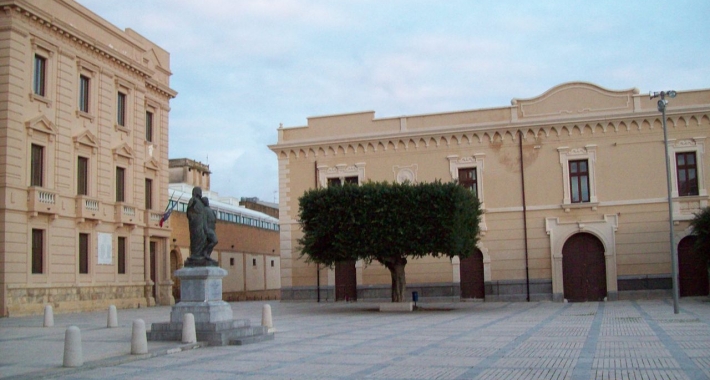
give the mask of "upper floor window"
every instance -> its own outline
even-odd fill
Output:
[[[86,113],[89,113],[90,101],[90,78],[84,75],[80,75],[79,80],[79,111]]]
[[[152,200],[153,188],[152,179],[145,178],[145,209],[147,210],[151,210],[152,208]]]
[[[357,185],[359,183],[358,181],[358,177],[356,176],[350,176],[342,178],[342,180],[338,177],[328,178],[327,182],[329,187],[332,186],[341,185],[344,183]]]
[[[116,202],[125,202],[125,169],[120,167],[116,167]]]
[[[31,144],[31,160],[30,164],[31,168],[30,186],[36,186],[41,187],[43,186],[44,168],[44,147],[36,144]]]
[[[77,195],[88,195],[88,158],[79,156],[77,163]]]
[[[116,118],[117,125],[124,127],[126,126],[126,101],[127,95],[121,92],[117,92],[117,120]]]
[[[33,86],[33,90],[34,94],[44,97],[46,96],[47,67],[47,59],[41,55],[35,54],[34,57],[34,65]]]
[[[146,116],[145,120],[146,128],[146,141],[151,142],[153,141],[153,124],[154,116],[152,112],[148,111],[146,111]]]
[[[574,160],[569,162],[570,192],[570,197],[571,203],[581,203],[590,201],[589,182],[589,173],[588,160]]]
[[[464,168],[458,170],[458,176],[459,184],[465,188],[471,191],[477,197],[477,173],[476,168]]]
[[[696,152],[683,152],[681,153],[676,153],[676,163],[678,187],[678,196],[694,196],[699,195],[698,178],[697,173]]]

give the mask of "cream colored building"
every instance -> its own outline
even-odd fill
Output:
[[[72,0],[0,0],[0,54],[3,58],[0,73],[0,124],[0,316],[41,313],[45,305],[53,305],[55,312],[104,309],[111,303],[121,308],[173,303],[168,256],[170,227],[157,225],[168,200],[163,197],[168,188],[168,131],[169,101],[177,95],[170,85],[170,54],[131,29],[121,30]]]
[[[302,236],[298,223],[298,199],[307,189],[345,182],[459,180],[478,194],[483,208],[479,249],[469,260],[427,258],[409,261],[406,268],[408,291],[417,290],[421,299],[483,298],[487,300],[567,300],[578,301],[668,295],[671,287],[671,269],[665,158],[662,119],[655,100],[635,89],[612,91],[589,83],[565,83],[531,99],[514,99],[510,106],[426,115],[376,118],[374,111],[309,118],[307,126],[278,129],[278,142],[269,148],[277,154],[279,166],[281,241],[281,275],[282,299],[315,299],[320,289],[320,298],[388,299],[391,276],[377,261],[367,266],[361,262],[344,263],[336,268],[318,268],[300,258],[297,240]],[[708,294],[707,270],[687,261],[695,257],[688,222],[699,209],[708,205],[708,167],[710,159],[704,151],[710,125],[710,90],[680,91],[667,107],[669,157],[672,168],[674,243],[679,246],[681,295]]]

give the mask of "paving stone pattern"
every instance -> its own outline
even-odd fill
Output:
[[[426,310],[409,313],[382,313],[375,311],[378,305],[363,303],[287,303],[271,302],[276,338],[272,341],[243,346],[186,348],[178,343],[150,342],[150,355],[130,357],[130,325],[133,318],[143,318],[147,324],[168,319],[170,308],[161,307],[135,310],[119,310],[119,329],[105,329],[106,315],[101,313],[55,315],[55,328],[41,328],[42,317],[0,319],[0,378],[25,379],[46,377],[64,379],[342,379],[710,379],[710,298],[681,299],[681,312],[674,315],[671,300],[620,301],[603,303],[522,303],[484,302],[480,303],[424,304]],[[77,369],[61,368],[64,329],[74,323],[82,329],[86,365]],[[263,302],[231,303],[235,318],[249,318],[254,325],[260,322]]]

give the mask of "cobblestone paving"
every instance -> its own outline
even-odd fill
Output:
[[[372,311],[377,305],[363,303],[335,304],[295,303],[271,303],[276,331],[276,340],[245,346],[215,347],[197,349],[109,366],[66,371],[60,367],[61,361],[42,372],[17,374],[16,378],[34,378],[40,375],[63,379],[246,379],[597,379],[710,379],[710,298],[681,299],[681,313],[675,314],[669,300],[627,301],[600,303],[477,303],[425,304],[427,310],[410,313],[381,313]],[[6,326],[12,319],[0,320],[0,379],[4,370],[14,368],[2,357],[10,344],[18,345],[23,337]],[[234,315],[259,323],[262,303],[232,303]],[[144,319],[157,322],[169,318],[169,308],[151,308],[142,310]],[[48,341],[46,346],[56,350],[62,342]],[[92,325],[91,318],[85,317],[86,328]],[[42,332],[34,330],[30,332],[36,339]]]

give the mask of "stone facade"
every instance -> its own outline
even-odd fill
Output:
[[[170,54],[132,30],[120,30],[74,1],[66,0],[29,1],[5,0],[0,18],[0,53],[4,58],[0,74],[1,112],[0,161],[0,317],[40,313],[45,304],[51,304],[56,313],[103,309],[110,303],[122,308],[172,303],[168,253],[170,232],[169,225],[157,225],[168,200],[161,196],[168,188],[168,135],[169,101],[178,94],[169,87]]]
[[[278,129],[278,142],[269,148],[276,153],[279,162],[282,299],[315,299],[319,288],[322,298],[332,299],[337,277],[332,268],[317,268],[300,257],[297,241],[301,234],[297,218],[299,196],[312,187],[327,187],[331,179],[365,181],[405,181],[422,182],[459,180],[462,173],[473,174],[472,186],[483,206],[479,251],[483,286],[486,300],[568,300],[573,289],[565,289],[564,279],[578,264],[562,264],[577,257],[577,251],[562,254],[585,239],[598,259],[603,299],[669,295],[671,269],[664,143],[661,115],[654,100],[634,89],[615,91],[589,83],[575,82],[556,86],[538,97],[513,100],[510,106],[426,115],[376,118],[374,111],[309,118],[307,126]],[[667,106],[668,144],[673,184],[674,244],[678,244],[690,234],[689,223],[693,213],[708,205],[708,158],[704,147],[710,124],[710,90],[681,91]],[[408,290],[418,290],[422,298],[459,299],[464,272],[461,260],[426,258],[410,260],[406,267]],[[380,264],[355,263],[358,298],[388,299],[390,282],[389,272]],[[679,183],[679,171],[697,173],[698,183],[687,193],[688,182]],[[681,161],[693,159],[692,169]]]

